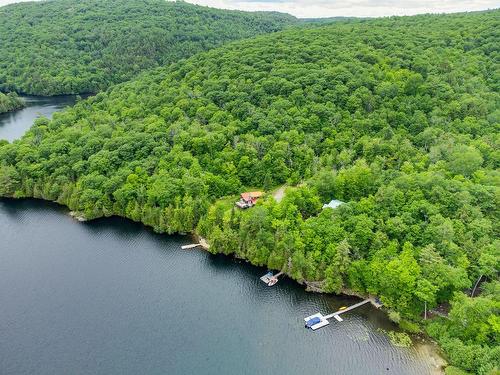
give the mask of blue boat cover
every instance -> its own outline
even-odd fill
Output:
[[[316,324],[321,322],[321,319],[319,317],[315,317],[311,319],[306,323],[308,327],[310,327]]]

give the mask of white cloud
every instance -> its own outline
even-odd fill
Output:
[[[192,3],[219,8],[253,11],[279,11],[289,13],[299,17],[323,17],[346,16],[373,17],[395,15],[409,15],[425,13],[431,13],[473,11],[491,9],[500,7],[500,0],[382,0],[186,0]],[[0,6],[12,3],[30,0],[0,0]]]
[[[409,15],[425,13],[457,12],[482,10],[500,7],[500,0],[443,0],[439,1],[431,0],[266,0],[188,0],[189,2],[218,8],[237,9],[250,11],[255,10],[280,11],[292,14],[299,17],[321,17],[350,16],[371,17],[395,15]]]
[[[13,3],[21,2],[32,1],[30,0],[0,0],[0,6],[1,6]]]

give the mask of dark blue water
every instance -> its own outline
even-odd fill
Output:
[[[412,374],[416,375],[431,374],[433,367],[426,356],[415,349],[395,348],[377,328],[393,329],[383,313],[367,305],[345,316],[342,323],[334,322],[314,333],[303,328],[303,317],[319,311],[326,313],[357,300],[307,293],[294,282],[284,279],[271,289],[258,280],[265,270],[222,256],[214,256],[199,250],[181,250],[180,246],[190,242],[189,237],[157,235],[139,224],[116,218],[80,223],[72,219],[63,208],[45,202],[0,200],[0,371],[1,375],[132,374],[291,374],[355,374]]]
[[[51,118],[52,114],[74,104],[76,100],[76,95],[64,95],[62,96],[47,97],[35,96],[24,96],[23,98],[26,103],[26,107],[16,111],[0,114],[0,139],[5,139],[9,141],[12,141],[21,137],[33,124],[34,120],[41,116]]]

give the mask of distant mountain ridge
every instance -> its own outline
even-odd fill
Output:
[[[220,45],[226,42],[280,30],[298,21],[293,16],[276,12],[249,12],[222,10],[199,6],[180,1],[168,2],[161,0],[55,0],[51,1],[13,4],[0,8],[0,91],[15,91],[28,94],[49,95],[97,92],[117,83],[128,80],[145,70],[168,64]]]

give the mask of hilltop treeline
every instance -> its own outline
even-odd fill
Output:
[[[0,113],[8,112],[11,111],[22,108],[25,104],[23,99],[22,99],[15,93],[11,93],[5,94],[0,92]]]
[[[434,16],[421,16],[341,23],[307,30],[292,30],[227,45],[144,75],[80,103],[48,121],[41,118],[21,140],[0,147],[0,194],[5,196],[36,197],[57,201],[91,218],[118,214],[149,225],[163,233],[197,231],[209,239],[212,251],[235,254],[257,264],[285,270],[291,277],[329,292],[352,291],[377,295],[405,329],[416,331],[426,304],[429,309],[451,301],[450,319],[436,318],[427,327],[449,354],[452,363],[477,374],[488,374],[496,368],[500,356],[498,273],[499,266],[498,217],[499,178],[498,127],[498,11],[480,13]],[[279,204],[270,196],[248,211],[234,210],[232,196],[249,187],[269,190],[284,183],[294,185]],[[471,298],[462,293],[481,276],[488,281],[480,297]],[[337,209],[321,209],[322,204],[334,198],[347,202]]]
[[[39,95],[94,93],[104,89],[112,84],[128,80],[142,71],[167,64],[220,45],[225,42],[280,30],[296,21],[294,17],[285,14],[260,12],[253,13],[213,9],[189,4],[181,1],[171,2],[163,0],[56,0],[16,4],[0,8],[0,89]]]

